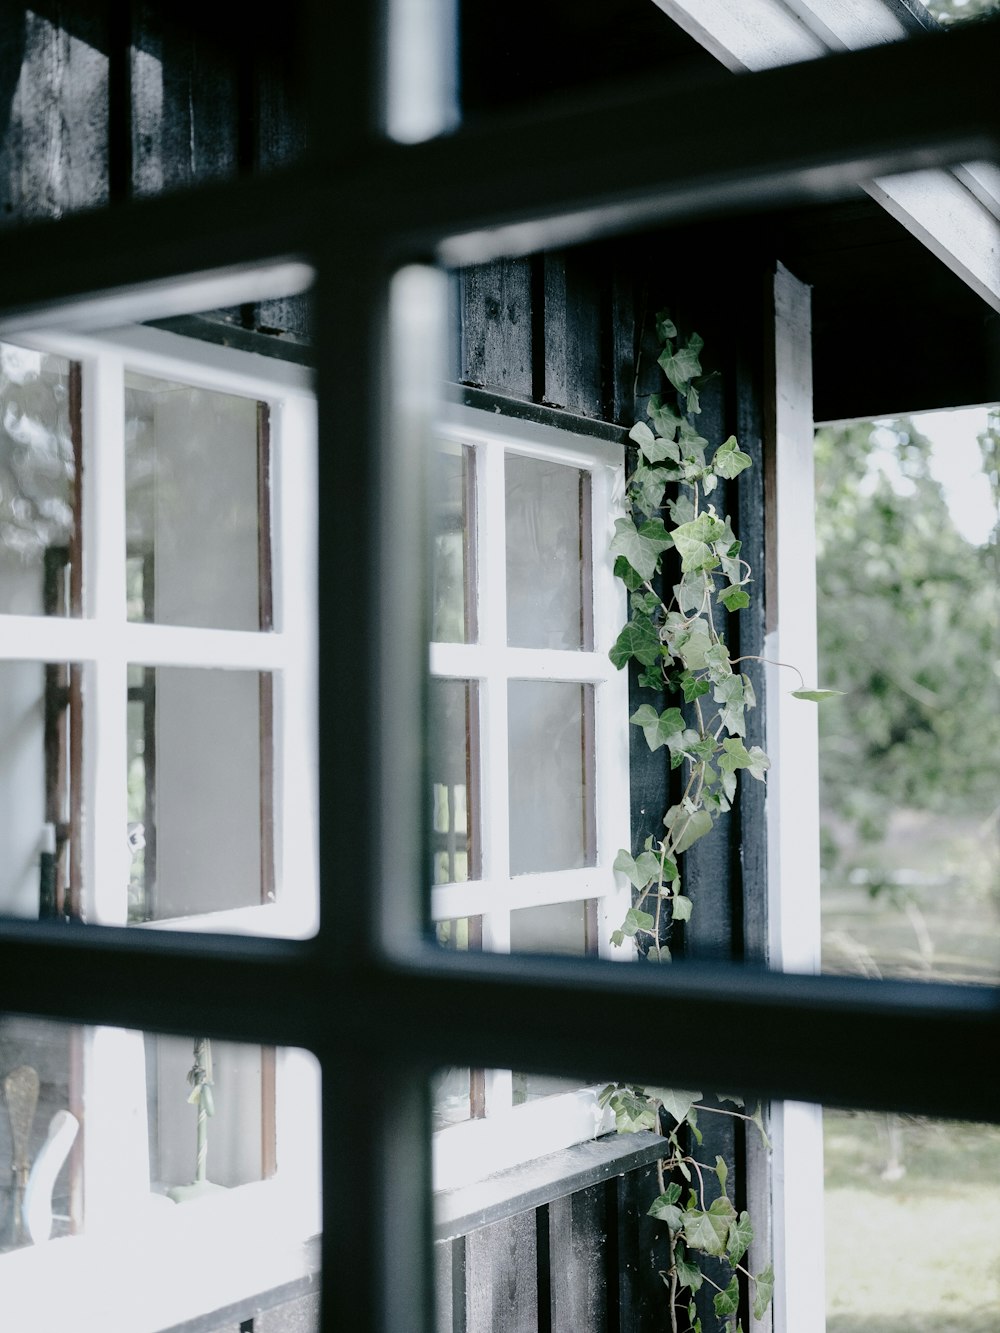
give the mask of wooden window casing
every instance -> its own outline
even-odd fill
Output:
[[[392,588],[406,531],[373,538],[366,504],[374,470],[395,518],[408,512],[399,494],[405,481],[384,407],[390,272],[433,255],[454,264],[678,218],[828,194],[880,173],[999,155],[1000,131],[994,88],[1000,53],[998,23],[684,90],[698,110],[664,158],[660,127],[676,114],[677,88],[634,86],[617,96],[593,95],[527,119],[497,116],[433,141],[402,146],[383,140],[379,107],[385,4],[358,6],[349,37],[341,13],[314,5],[310,38],[314,162],[301,170],[25,228],[6,237],[0,333],[57,323],[80,302],[96,322],[192,309],[191,278],[208,272],[237,300],[287,290],[288,261],[306,259],[317,269],[320,343],[320,653],[321,923],[316,939],[297,941],[170,935],[131,929],[54,930],[43,923],[0,922],[0,1008],[17,1012],[177,1032],[204,1029],[235,1039],[305,1046],[317,1052],[323,1068],[325,1214],[322,1328],[366,1333],[431,1332],[427,1074],[441,1064],[485,1064],[575,1075],[599,1065],[643,1081],[741,1086],[777,1097],[996,1120],[1000,1101],[989,1055],[1000,1038],[999,990],[777,974],[712,964],[660,969],[611,967],[601,961],[462,957],[425,941],[420,791],[377,726],[387,691],[423,663],[419,627]],[[697,1004],[702,1038],[680,1050],[649,1040],[648,1028],[608,1022],[609,1013]],[[367,640],[365,670],[344,637],[360,606],[391,616],[395,636]],[[946,1050],[952,1077],[933,1078],[933,1053]],[[359,1080],[367,1113],[344,1120]]]

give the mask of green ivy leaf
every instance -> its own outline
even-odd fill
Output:
[[[674,1120],[678,1126],[686,1120],[692,1107],[702,1096],[701,1092],[657,1087],[648,1089],[649,1095],[657,1099],[665,1110]],[[680,1198],[680,1191],[676,1197]]]
[[[680,463],[680,451],[678,445],[671,439],[666,439],[656,436],[645,423],[639,422],[629,431],[629,437],[638,445],[643,456],[652,464],[668,461]],[[636,484],[639,468],[630,480],[630,486]]]
[[[640,931],[651,933],[654,927],[654,917],[650,914],[635,908],[630,908],[627,913],[621,929],[626,936],[633,937]]]
[[[707,679],[694,677],[690,671],[686,671],[681,680],[681,687],[685,701],[690,703],[708,693],[711,684]]]
[[[675,1267],[679,1286],[689,1288],[693,1292],[697,1292],[703,1284],[704,1278],[697,1266],[678,1253],[675,1257]],[[689,1311],[689,1318],[695,1317]]]
[[[669,339],[677,337],[677,329],[674,323],[669,317],[668,313],[665,309],[656,312],[656,331],[658,340],[663,344]]]
[[[720,1200],[715,1200],[711,1208],[706,1212],[699,1209],[691,1209],[684,1213],[683,1228],[685,1241],[689,1247],[714,1256],[722,1256],[725,1252],[731,1217],[715,1209]]]
[[[677,526],[693,520],[696,516],[692,497],[683,491],[674,499],[668,500],[667,509],[672,522]]]
[[[819,703],[834,698],[844,696],[844,691],[825,689],[808,690],[804,689],[792,691],[792,697],[803,700]]]
[[[613,569],[614,575],[624,582],[627,589],[632,592],[638,591],[643,585],[642,576],[632,567],[624,556],[618,556],[615,561]]]
[[[661,600],[656,593],[640,591],[633,592],[630,599],[632,608],[641,615],[650,616],[662,606]]]
[[[642,727],[649,749],[654,752],[661,747],[668,744],[673,737],[684,732],[685,724],[680,710],[676,708],[669,708],[659,715],[650,704],[643,704],[629,719],[632,724]]]
[[[678,430],[683,424],[682,418],[678,415],[668,406],[664,405],[659,394],[652,394],[649,399],[647,405],[647,413],[653,423],[653,427],[658,436],[674,439]]]
[[[669,1201],[667,1195],[663,1194],[658,1197],[649,1208],[647,1215],[661,1221],[665,1222],[672,1231],[681,1231],[683,1223],[683,1217],[682,1210],[673,1202]]]
[[[662,469],[639,466],[630,479],[629,493],[633,506],[646,515],[654,515],[662,504],[667,478]]]
[[[730,1264],[735,1265],[740,1262],[753,1240],[754,1232],[748,1213],[744,1210],[731,1225],[727,1242],[726,1256]]]
[[[725,1192],[726,1183],[728,1176],[728,1168],[723,1158],[717,1154],[716,1159],[715,1168],[719,1181],[721,1189]]]
[[[733,479],[746,469],[752,467],[752,458],[739,450],[735,436],[731,436],[717,449],[712,462],[712,467],[719,476],[728,479]]]
[[[641,687],[659,692],[663,691],[665,682],[660,667],[657,665],[640,673],[638,677],[638,683]]]
[[[620,947],[624,944],[625,936],[623,930],[617,929],[612,932],[610,939],[613,946]]]
[[[765,752],[758,746],[752,746],[749,752],[750,762],[748,769],[751,777],[759,781],[765,781],[764,776],[771,766],[769,758]]]
[[[688,421],[682,420],[680,429],[679,442],[684,458],[701,467],[705,467],[705,451],[708,446],[708,440],[699,433]]]
[[[725,524],[713,514],[703,513],[695,519],[677,526],[673,532],[673,542],[682,558],[682,572],[706,570],[718,565],[718,557],[711,544],[725,532]]]
[[[700,374],[702,369],[699,356],[704,344],[700,336],[693,332],[688,340],[687,344],[673,352],[667,347],[657,360],[673,387],[680,393],[686,392],[690,381],[696,376]]]
[[[672,545],[672,540],[661,520],[651,520],[637,529],[631,519],[621,518],[615,522],[616,534],[610,545],[611,554],[624,556],[633,569],[645,580],[652,579],[656,572],[660,553]]]
[[[756,1277],[755,1284],[756,1288],[753,1313],[755,1319],[759,1320],[763,1318],[765,1312],[773,1297],[774,1285],[774,1276],[773,1267],[770,1263],[766,1269]]]
[[[735,585],[731,585],[718,592],[718,600],[725,606],[728,611],[733,612],[746,608],[750,605],[750,596],[745,590]]]
[[[712,818],[707,810],[701,809],[691,813],[682,806],[673,806],[664,818],[664,823],[671,831],[674,849],[679,854],[687,850],[698,840],[712,830]]]
[[[686,410],[688,414],[698,414],[701,412],[699,391],[693,384],[689,384],[687,389],[686,400]]]
[[[712,1300],[717,1317],[724,1317],[737,1312],[739,1303],[739,1293],[738,1278],[734,1275],[726,1289],[717,1293]]]
[[[770,1150],[771,1144],[763,1124],[762,1107],[760,1103],[758,1103],[751,1117],[751,1121],[757,1128],[760,1134],[762,1142],[765,1148]]]
[[[651,666],[660,661],[662,656],[662,648],[658,630],[648,618],[638,616],[624,626],[609,654],[609,658],[616,667],[620,669],[634,656],[643,666]]]
[[[753,761],[742,740],[738,738],[730,737],[722,741],[723,752],[719,758],[718,763],[721,770],[730,772],[744,768],[749,768]]]
[[[671,900],[672,918],[676,921],[685,921],[690,919],[693,905],[690,899],[682,895],[674,895]]]
[[[713,646],[707,622],[702,619],[697,619],[676,639],[676,655],[680,657],[685,668],[690,671],[703,670],[708,664],[708,656]]]
[[[720,715],[723,727],[733,736],[745,736],[744,710],[746,702],[744,679],[740,676],[729,676],[718,683],[715,687],[713,697],[716,703],[721,704]]]

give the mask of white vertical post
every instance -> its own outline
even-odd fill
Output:
[[[766,658],[796,665],[810,687],[816,683],[816,611],[810,289],[779,265],[774,281],[774,514],[769,536],[776,552],[768,594],[769,608],[777,607],[777,618],[765,641]],[[791,697],[799,682],[792,672],[770,665],[767,682],[767,749],[773,765],[768,778],[767,815],[770,966],[799,973],[818,973],[820,962],[818,732],[815,705]],[[785,1101],[772,1111],[775,1286],[774,1333],[822,1333],[825,1327],[822,1108]]]

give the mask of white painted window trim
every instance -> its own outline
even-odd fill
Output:
[[[814,490],[810,290],[779,265],[774,281],[774,365],[775,381],[774,458],[775,506],[770,539],[775,548],[768,566],[775,571],[776,587],[768,587],[769,606],[777,608],[777,621],[766,637],[764,656],[774,662],[795,663],[808,683],[815,683],[817,666]],[[793,698],[787,672],[771,665],[767,668],[767,750],[772,762],[767,789],[769,965],[776,970],[817,974],[820,969],[820,930],[818,725],[815,706]],[[822,1107],[784,1100],[771,1106],[773,1241],[776,1282],[773,1315],[773,1333],[823,1333],[826,1321],[823,1216],[823,1162]]]
[[[145,326],[102,334],[17,336],[18,344],[80,362],[82,382],[83,490],[83,618],[0,615],[0,661],[81,662],[84,676],[84,869],[88,918],[103,924],[125,924],[127,905],[122,869],[126,803],[127,730],[125,705],[128,662],[274,672],[274,833],[277,902],[148,924],[146,928],[246,933],[305,939],[315,933],[318,919],[316,708],[316,447],[315,404],[311,372],[286,362],[183,338]],[[130,623],[125,618],[124,378],[126,370],[266,402],[270,410],[273,631],[245,632]],[[85,1232],[30,1253],[15,1251],[0,1257],[5,1280],[24,1270],[35,1283],[38,1271],[78,1248],[100,1268],[103,1247],[142,1237],[163,1258],[164,1248],[189,1246],[192,1223],[201,1218],[221,1234],[259,1198],[271,1241],[303,1240],[319,1231],[319,1070],[311,1054],[290,1050],[278,1052],[275,1113],[279,1166],[276,1177],[199,1201],[194,1211],[151,1194],[142,1034],[102,1027],[88,1029],[84,1057],[84,1094],[89,1107],[115,1108],[105,1122],[92,1112],[84,1141]]]
[[[624,493],[624,461],[621,446],[542,424],[513,420],[457,403],[443,407],[437,433],[444,440],[474,450],[477,485],[476,540],[478,641],[473,644],[433,644],[429,652],[431,677],[473,679],[479,682],[483,877],[477,881],[435,886],[430,899],[433,919],[482,915],[484,948],[505,953],[510,947],[509,913],[519,908],[597,898],[600,957],[629,962],[635,954],[629,945],[614,949],[609,937],[631,905],[631,887],[611,866],[620,847],[629,845],[628,674],[614,668],[607,657],[627,614],[625,596],[608,552]],[[582,682],[594,686],[596,865],[582,869],[512,876],[508,872],[507,745],[507,681],[513,678]],[[504,459],[507,452],[558,463],[588,472],[591,482],[593,597],[593,651],[562,651],[507,647]],[[543,1098],[519,1107],[511,1106],[511,1072],[494,1070],[487,1081],[487,1118],[455,1124],[434,1134],[434,1187],[438,1190],[455,1188],[517,1164],[612,1130],[614,1120],[597,1106],[597,1086]]]

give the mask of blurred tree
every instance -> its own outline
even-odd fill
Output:
[[[864,842],[880,840],[893,807],[944,814],[986,816],[997,807],[1000,740],[1000,592],[998,588],[997,531],[988,545],[974,546],[957,530],[941,487],[929,471],[930,444],[908,419],[821,429],[817,434],[817,560],[820,672],[822,685],[845,691],[845,697],[821,707],[823,807],[845,821]],[[988,468],[995,473],[1000,437],[1000,415],[981,439]]]
[[[947,25],[992,15],[1000,11],[1000,0],[923,0],[925,7],[932,16],[943,24]]]

